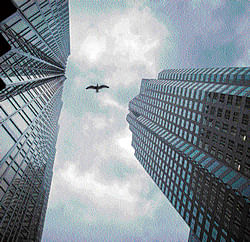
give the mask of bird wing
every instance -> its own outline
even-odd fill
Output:
[[[86,89],[97,89],[97,87],[95,86],[91,86],[93,85],[86,87]]]
[[[98,87],[101,89],[102,88],[108,88],[110,87],[106,85],[102,85]]]

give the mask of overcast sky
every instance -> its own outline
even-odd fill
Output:
[[[63,106],[59,122],[60,126],[53,177],[42,241],[187,241],[189,228],[154,183],[134,157],[131,145],[131,134],[125,119],[128,112],[128,102],[139,93],[141,78],[156,78],[159,71],[168,68],[203,67],[224,66],[249,66],[247,52],[249,48],[247,14],[249,7],[247,1],[218,1],[214,0],[202,1],[175,0],[169,1],[146,1],[70,0],[71,55],[68,60],[63,99]],[[93,90],[85,91],[87,85],[96,83],[109,85],[111,89],[104,89],[96,95]]]

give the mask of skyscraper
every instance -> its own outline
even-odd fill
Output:
[[[0,10],[0,142],[0,241],[40,241],[41,239],[53,170],[53,164],[56,151],[55,148],[58,131],[58,120],[62,105],[61,99],[65,77],[65,70],[68,57],[70,53],[69,26],[69,9],[67,0],[44,0],[36,1],[22,0],[5,1]]]
[[[178,212],[190,227],[189,241],[250,241],[250,209],[249,205],[250,187],[250,130],[249,126],[250,92],[250,79],[249,68],[204,68],[202,69],[184,69],[164,70],[158,74],[158,79],[142,80],[140,94],[130,101],[129,106],[130,113],[126,116],[132,132],[132,145],[135,150],[135,156]]]

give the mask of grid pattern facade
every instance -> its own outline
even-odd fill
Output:
[[[41,239],[53,171],[53,164],[56,151],[55,147],[59,128],[58,121],[62,105],[61,99],[65,80],[65,71],[68,57],[70,53],[69,28],[69,9],[67,0],[36,1],[22,0],[7,1],[1,9],[0,20],[0,241],[41,241]]]
[[[136,157],[161,190],[180,214],[190,227],[190,240],[198,239],[202,241],[250,241],[250,216],[249,197],[250,193],[249,170],[249,146],[250,132],[248,120],[249,112],[250,81],[249,68],[214,68],[212,69],[197,69],[165,70],[159,73],[157,80],[142,80],[140,94],[130,101],[129,106],[130,112],[127,117],[132,133],[132,145],[135,150]],[[233,120],[235,113],[239,113],[237,122]],[[230,148],[230,140],[234,141],[233,151]],[[222,109],[221,116],[217,116],[218,109]],[[219,129],[215,128],[216,122],[220,123]],[[224,146],[219,143],[223,136]],[[233,125],[235,134],[230,134]],[[213,101],[213,96],[217,96],[217,101]],[[217,136],[217,144],[213,141]],[[232,157],[229,162],[228,154]]]

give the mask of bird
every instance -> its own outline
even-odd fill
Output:
[[[100,85],[99,87],[98,83],[96,86],[91,85],[85,88],[88,89],[95,89],[96,91],[96,93],[98,93],[100,89],[105,88],[109,88],[109,86],[105,85]]]

